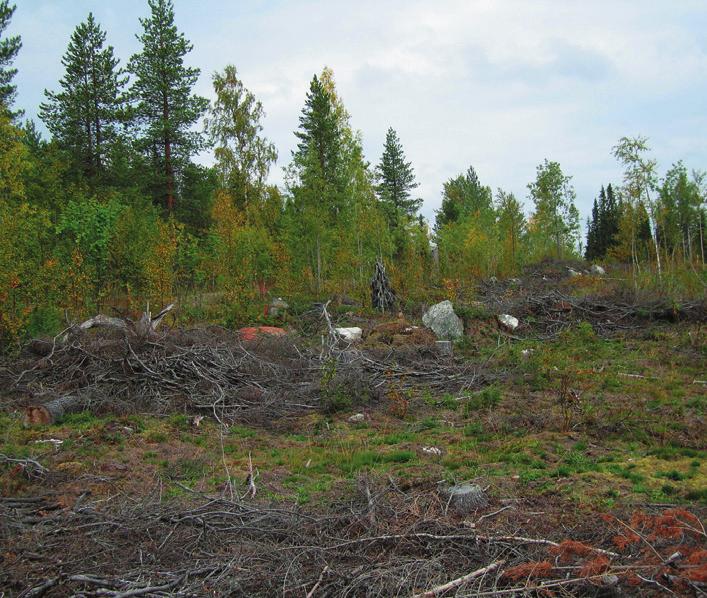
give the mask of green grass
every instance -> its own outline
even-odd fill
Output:
[[[502,399],[502,392],[500,387],[496,385],[492,385],[485,388],[466,399],[464,403],[464,417],[470,417],[473,413],[482,409],[488,409],[498,406]]]

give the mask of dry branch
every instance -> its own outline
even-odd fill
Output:
[[[412,598],[434,598],[443,594],[451,590],[457,589],[470,581],[474,580],[487,574],[495,571],[503,565],[506,562],[502,560],[496,562],[446,583],[419,594],[415,594]]]

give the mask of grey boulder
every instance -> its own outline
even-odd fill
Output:
[[[464,331],[462,320],[455,313],[452,304],[448,299],[430,307],[424,314],[422,319],[425,326],[431,329],[440,340],[453,340],[463,337]]]

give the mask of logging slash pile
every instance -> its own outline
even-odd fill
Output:
[[[268,425],[281,419],[332,408],[332,396],[344,401],[348,406],[383,399],[392,389],[397,392],[424,387],[446,392],[459,392],[480,387],[495,378],[477,364],[442,361],[432,348],[408,347],[385,352],[360,350],[331,334],[318,344],[307,343],[295,335],[273,337],[263,336],[254,341],[246,342],[236,333],[217,327],[189,330],[152,331],[148,335],[134,334],[131,327],[108,325],[95,330],[79,327],[49,343],[31,347],[36,352],[46,353],[41,358],[30,353],[26,359],[14,362],[2,371],[2,381],[25,410],[28,425],[52,423],[70,411],[89,410],[95,414],[158,413],[183,412],[211,416],[224,423],[240,422],[255,425]]]

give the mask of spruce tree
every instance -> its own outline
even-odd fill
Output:
[[[183,34],[178,31],[174,21],[173,0],[147,0],[151,12],[150,17],[140,20],[144,32],[136,37],[142,43],[142,51],[132,56],[127,69],[136,77],[129,95],[135,104],[135,115],[140,128],[138,147],[151,156],[160,195],[167,210],[173,211],[175,203],[176,178],[184,164],[203,146],[201,134],[191,129],[208,107],[208,100],[191,93],[201,70],[184,66],[184,57],[194,48]]]
[[[67,51],[61,61],[66,71],[60,82],[60,92],[44,91],[48,101],[40,106],[40,115],[55,139],[63,149],[68,151],[78,172],[93,181],[105,172],[111,148],[117,136],[117,126],[121,119],[123,97],[122,89],[127,80],[118,68],[119,61],[114,55],[112,46],[104,47],[106,34],[90,12],[86,21],[78,25],[71,36]]]
[[[587,235],[585,251],[585,258],[588,260],[593,260],[599,257],[601,252],[600,245],[601,225],[597,200],[594,198],[593,206],[591,214],[591,218],[587,220]],[[603,186],[601,192],[604,193]]]
[[[7,28],[16,9],[15,5],[10,6],[8,0],[0,0],[0,109],[10,110],[16,97],[16,86],[11,82],[18,70],[12,67],[12,65],[22,45],[20,36],[13,36],[7,37],[3,35],[6,28]],[[13,116],[19,116],[21,112],[13,114]]]
[[[615,195],[612,184],[608,184],[606,190],[606,234],[607,250],[616,245],[616,236],[619,230],[620,210],[620,206]]]
[[[379,181],[377,188],[379,198],[388,218],[391,229],[395,229],[414,219],[422,203],[422,198],[411,198],[411,191],[418,186],[411,163],[406,161],[402,146],[395,130],[391,126],[387,132],[383,155],[381,161],[376,170]]]
[[[325,182],[335,188],[341,188],[340,179],[342,131],[333,96],[315,74],[310,83],[310,87],[299,121],[299,129],[295,131],[295,135],[299,141],[295,155],[295,162],[302,169],[307,170],[305,166],[311,160],[318,169],[318,175],[322,177]]]
[[[506,259],[507,264],[512,269],[518,266],[521,260],[520,255],[521,241],[525,231],[526,222],[521,203],[516,199],[515,194],[498,189],[496,200],[496,206],[497,220],[496,225],[502,245]]]
[[[620,209],[615,197],[612,185],[610,183],[605,189],[602,185],[598,198],[594,202],[591,217],[587,222],[587,238],[585,256],[586,260],[603,259],[608,255],[610,249],[618,244],[617,236],[619,231]]]

